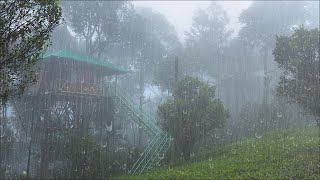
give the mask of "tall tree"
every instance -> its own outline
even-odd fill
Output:
[[[304,18],[304,2],[297,1],[293,2],[281,1],[273,2],[269,2],[255,1],[251,6],[240,15],[240,20],[245,26],[241,30],[239,34],[240,38],[249,46],[258,48],[262,56],[263,65],[264,71],[264,104],[268,103],[269,95],[269,84],[271,79],[269,69],[268,56],[274,46],[275,40],[275,35],[289,33],[292,26],[303,23],[305,19]]]
[[[127,56],[126,66],[132,69],[137,75],[133,81],[130,82],[134,82],[139,86],[133,85],[138,88],[131,87],[129,89],[137,89],[136,93],[139,98],[139,105],[141,109],[146,102],[144,95],[148,85],[153,83],[156,77],[154,73],[158,67],[159,64],[172,54],[178,50],[181,46],[174,28],[163,15],[148,8],[139,8],[131,17],[128,23],[127,27],[125,27],[122,35],[126,41],[123,47],[117,48],[118,56],[119,57]],[[142,141],[141,134],[142,129],[139,129],[140,135],[140,146]]]
[[[192,26],[190,31],[186,33],[186,48],[187,58],[190,63],[190,69],[197,69],[208,73],[216,78],[219,76],[219,69],[223,63],[222,64],[223,48],[227,45],[232,32],[233,31],[226,29],[229,22],[229,19],[225,11],[217,3],[213,2],[207,9],[200,9],[194,14]]]
[[[35,82],[36,76],[33,68],[32,68],[39,58],[42,52],[46,49],[52,30],[59,24],[61,16],[61,10],[58,1],[37,0],[25,1],[14,0],[6,2],[0,2],[0,48],[0,102],[5,102],[9,96],[21,93],[29,83]]]
[[[161,120],[162,127],[173,136],[174,140],[179,151],[182,153],[185,160],[189,160],[194,144],[204,137],[207,136],[217,128],[222,127],[228,117],[228,113],[220,100],[215,98],[215,87],[196,78],[190,77],[189,76],[177,82],[174,88],[173,95],[173,99],[168,100],[158,107],[158,114]]]
[[[277,36],[276,41],[276,45],[273,54],[275,56],[275,60],[283,71],[277,90],[278,94],[285,97],[294,102],[296,102],[318,117],[318,124],[320,127],[320,62],[319,58],[320,40],[320,33],[319,29],[312,29],[310,30],[306,29],[302,26],[294,30],[294,34],[290,36]]]
[[[0,102],[3,108],[1,109],[0,126],[0,147],[9,146],[2,138],[3,130],[7,130],[7,119],[6,114],[7,109],[6,103],[10,97],[22,93],[27,85],[36,81],[36,75],[34,66],[39,59],[41,55],[48,46],[48,40],[53,29],[59,24],[61,16],[61,10],[58,1],[36,0],[25,1],[13,0],[11,1],[0,1],[0,73]],[[4,148],[0,148],[0,179],[4,179],[6,166],[1,166],[4,164],[2,160],[3,154],[1,151]]]
[[[78,37],[85,39],[86,43],[86,50],[88,54],[94,55],[101,56],[106,47],[109,47],[115,44],[119,43],[119,38],[121,23],[126,20],[132,6],[132,4],[126,1],[99,1],[89,2],[91,1],[71,2],[63,2],[63,11],[67,21],[71,27]]]

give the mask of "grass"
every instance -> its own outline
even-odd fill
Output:
[[[320,179],[320,144],[319,129],[315,128],[308,128],[304,129],[300,129],[280,131],[271,133],[259,138],[252,138],[243,140],[237,143],[227,145],[218,151],[215,151],[198,157],[199,161],[172,167],[164,167],[139,176],[121,177],[125,179]]]

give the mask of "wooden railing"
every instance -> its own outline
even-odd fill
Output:
[[[56,81],[55,90],[58,90],[59,92],[74,93],[78,94],[89,95],[104,96],[105,94],[104,88],[103,88],[102,84],[98,84],[85,82],[79,82],[81,81],[73,82],[73,83],[66,80],[61,79],[57,79]]]

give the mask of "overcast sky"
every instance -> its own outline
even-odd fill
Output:
[[[134,5],[137,6],[151,7],[152,9],[157,11],[165,15],[168,20],[174,25],[178,33],[181,40],[183,41],[184,31],[186,31],[191,27],[192,21],[193,12],[199,8],[206,8],[212,1],[133,1]],[[245,9],[249,7],[251,3],[250,1],[215,1],[220,4],[226,11],[230,17],[230,24],[236,31],[239,30],[240,26],[238,19],[239,14]]]

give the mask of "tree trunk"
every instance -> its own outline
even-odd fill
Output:
[[[268,48],[264,48],[263,53],[263,57],[264,75],[264,87],[263,102],[263,106],[269,110],[267,111],[264,110],[264,121],[263,132],[266,132],[268,128],[268,122],[270,122],[271,118],[271,111],[268,111],[271,109],[268,107],[269,101],[269,90],[270,78],[271,78],[269,73],[268,72]]]
[[[139,83],[139,95],[140,93],[139,100],[139,107],[142,112],[142,108],[144,99],[144,84],[145,86],[144,81],[144,64],[141,60],[140,64],[140,68]],[[142,143],[143,129],[139,127],[138,132],[138,145],[141,149],[142,146]]]
[[[268,57],[268,49],[266,48],[264,48],[263,53],[263,60],[264,76],[264,89],[263,100],[263,104],[266,105],[268,104],[269,96],[269,77],[270,79],[268,72],[268,65],[267,61]]]
[[[172,141],[171,140],[170,149],[170,163],[174,163],[175,161],[176,146],[176,141],[174,137]]]
[[[50,119],[50,112],[48,109],[50,108],[44,108],[46,112],[45,113],[43,129],[45,133],[44,134],[44,139],[42,140],[41,149],[41,153],[40,170],[40,178],[42,179],[46,179],[48,174],[48,165],[49,161],[48,156],[48,146],[49,144],[48,139],[49,141],[48,134],[48,127]],[[47,107],[49,106],[47,105],[46,105]]]
[[[30,179],[30,161],[31,157],[32,141],[33,130],[34,122],[34,117],[32,113],[32,117],[30,131],[30,140],[28,149],[28,153],[27,168],[27,173],[26,171],[27,175],[27,179]]]
[[[6,165],[6,163],[2,161],[5,161],[5,158],[2,158],[4,153],[3,153],[1,149],[3,148],[1,147],[5,147],[5,145],[3,141],[2,142],[3,137],[5,137],[6,136],[1,137],[2,134],[5,133],[5,128],[6,130],[5,123],[6,119],[5,118],[5,102],[4,100],[1,104],[2,106],[0,110],[1,114],[0,119],[0,126],[1,126],[2,126],[2,129],[1,128],[1,127],[0,127],[0,179],[5,179]],[[1,130],[4,131],[2,133]]]

